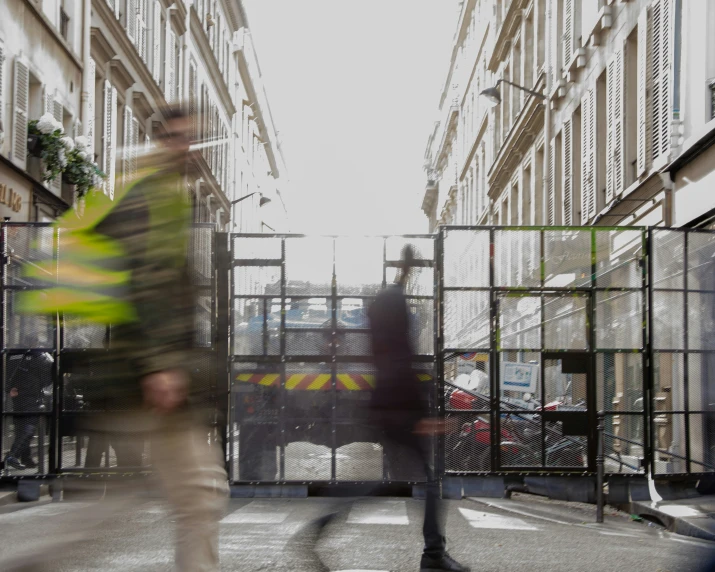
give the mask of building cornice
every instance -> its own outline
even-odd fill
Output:
[[[231,117],[236,113],[236,109],[231,97],[230,93],[207,38],[195,9],[191,9],[191,33],[194,40],[194,45],[198,48],[198,52],[206,64],[206,68],[210,76],[227,115]]]
[[[275,178],[281,175],[273,147],[276,142],[276,134],[266,96],[260,81],[261,76],[250,33],[245,30],[239,33],[239,39],[236,43],[238,58],[238,68],[249,99],[256,105],[252,108],[255,121],[261,134],[265,136],[267,144],[264,146],[269,164]],[[252,56],[247,55],[247,44]],[[256,67],[252,67],[251,59]]]
[[[103,22],[108,28],[114,40],[118,43],[120,48],[126,56],[130,58],[130,63],[137,73],[139,82],[143,89],[153,98],[156,105],[161,108],[165,107],[167,104],[162,90],[156,82],[147,66],[141,59],[135,47],[131,42],[126,34],[125,30],[115,16],[108,4],[101,0],[93,2],[93,9],[99,16]],[[97,28],[92,28],[92,33],[96,30],[101,34],[101,31]]]
[[[188,171],[192,174],[191,178],[203,178],[202,186],[205,185],[208,187],[208,192],[214,196],[219,204],[226,212],[230,212],[230,203],[223,190],[212,172],[210,167],[201,153],[194,153],[189,160]]]
[[[479,145],[483,139],[489,124],[489,114],[485,112],[480,123],[479,128],[469,151],[465,159],[461,170],[459,174],[459,180],[463,180],[472,161]]]
[[[490,59],[488,63],[488,69],[493,72],[496,73],[500,63],[504,58],[505,52],[508,46],[506,42],[510,42],[513,37],[519,29],[521,20],[525,13],[524,11],[527,7],[530,0],[512,0],[509,6],[507,13],[501,26],[496,32],[496,36]]]
[[[529,97],[510,130],[508,135],[496,155],[487,175],[490,189],[500,189],[500,184],[509,179],[512,170],[520,160],[516,152],[520,151],[523,156],[534,142],[537,134],[543,130],[543,124],[544,106],[549,102],[543,102],[533,97]],[[545,78],[542,73],[537,80],[534,91],[542,89]]]
[[[99,28],[93,27],[90,32],[91,44],[91,55],[94,60],[102,64],[105,64],[111,60],[117,53]]]
[[[111,81],[121,92],[125,92],[135,84],[135,80],[129,71],[125,66],[121,58],[116,56],[108,63],[111,71]]]

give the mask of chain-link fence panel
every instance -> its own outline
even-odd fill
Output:
[[[655,412],[653,417],[654,457],[653,473],[659,475],[678,474],[687,473],[686,438],[685,421],[686,415],[681,413],[659,413]]]
[[[589,350],[589,337],[587,311],[587,298],[583,296],[569,296],[557,297],[549,296],[544,299],[544,347],[548,349]]]
[[[668,289],[683,290],[685,273],[685,234],[679,231],[659,230],[653,230],[651,235],[652,247],[652,288],[657,289]]]
[[[643,463],[645,451],[644,415],[640,414],[630,415],[621,414],[617,415],[606,415],[604,419],[604,471],[609,474],[637,474],[646,472]]]
[[[703,353],[690,353],[688,356],[688,410],[692,412],[702,411],[715,412],[715,386],[712,382],[715,377],[715,353],[711,352]]]
[[[688,235],[688,246],[687,253],[688,257],[687,278],[689,290],[696,290],[715,291],[715,273],[713,270],[715,263],[715,233],[711,232],[690,232]]]
[[[50,271],[49,266],[45,263],[56,258],[56,230],[49,226],[22,226],[10,224],[3,226],[5,249],[7,260],[4,269],[4,285],[10,287],[25,287],[42,286],[46,280],[52,280],[56,275],[56,270]],[[40,275],[46,277],[42,280],[28,277],[27,268],[32,267],[41,273]]]
[[[232,250],[234,260],[280,260],[282,256],[282,241],[280,238],[267,236],[263,237],[247,236],[232,236],[231,252]]]
[[[515,350],[522,349],[539,349],[542,345],[542,333],[541,298],[537,296],[516,295],[508,297],[499,297],[499,317],[498,348],[505,350],[511,349]]]
[[[596,358],[596,377],[597,407],[599,411],[612,412],[636,412],[644,410],[643,354],[637,353],[599,353]]]
[[[337,237],[335,241],[335,268],[337,291],[338,296],[368,296],[375,295],[381,288],[383,280],[383,257],[385,245],[383,238],[363,237]]]
[[[690,471],[694,473],[707,473],[715,472],[715,414],[711,413],[705,414],[689,414],[689,433]]]
[[[544,231],[544,270],[546,287],[571,288],[589,287],[591,283],[592,245],[592,234],[590,230],[557,230],[552,231]]]
[[[443,295],[444,321],[444,348],[490,348],[490,302],[489,292],[483,291],[445,291]]]
[[[643,292],[639,291],[596,291],[595,310],[596,348],[601,349],[642,349],[644,344],[643,333],[644,324],[643,309]]]
[[[594,230],[596,234],[596,287],[601,288],[641,288],[642,284],[643,244],[644,235],[642,230],[624,230]]]
[[[443,259],[443,278],[445,287],[489,287],[490,243],[490,233],[486,230],[455,230],[447,229],[444,234]]]
[[[541,233],[537,231],[509,230],[495,230],[494,249],[496,279],[495,286],[524,288],[541,286]]]

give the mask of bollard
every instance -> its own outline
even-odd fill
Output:
[[[596,460],[597,466],[597,523],[603,523],[604,519],[604,460],[604,449],[605,445],[604,441],[605,419],[604,411],[598,412],[597,439],[597,456]]]

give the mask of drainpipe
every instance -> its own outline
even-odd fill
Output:
[[[88,71],[90,67],[91,51],[91,10],[92,0],[84,0],[83,4],[82,59],[83,68],[81,102],[82,134],[88,137],[90,123],[89,119],[90,110],[89,108],[90,94],[94,89]]]
[[[190,108],[189,95],[190,55],[191,23],[191,9],[195,0],[185,0],[186,9],[184,43],[183,42],[184,57],[182,62],[183,66],[182,78],[183,76],[182,97],[187,114]]]
[[[549,97],[552,89],[552,80],[551,76],[552,62],[554,58],[551,45],[552,41],[551,35],[552,27],[551,22],[552,14],[551,5],[553,0],[545,0],[545,62],[546,72],[544,110],[544,138],[543,157],[542,180],[542,209],[541,224],[546,225],[548,221],[548,188],[550,164],[550,144],[551,110]]]

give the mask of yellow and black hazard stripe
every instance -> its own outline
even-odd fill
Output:
[[[289,374],[286,378],[285,388],[289,390],[330,390],[332,386],[332,374],[322,373],[324,374]],[[336,388],[340,391],[363,391],[375,389],[375,378],[373,374],[344,373],[336,375]],[[269,387],[279,387],[281,377],[279,373],[241,373],[236,376],[236,382],[249,383]],[[429,381],[433,377],[428,374],[418,374],[419,381]]]

